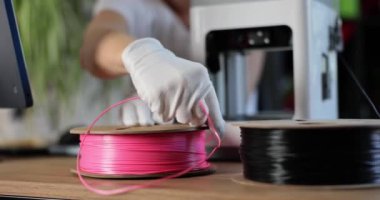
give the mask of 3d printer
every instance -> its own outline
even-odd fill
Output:
[[[262,51],[268,61],[277,61],[277,64],[286,63],[291,63],[291,75],[294,103],[294,108],[290,116],[297,120],[316,119],[334,119],[338,118],[337,93],[337,51],[342,48],[340,29],[340,19],[336,8],[339,1],[331,0],[192,0],[191,11],[192,55],[194,60],[204,63],[209,69],[221,106],[224,117],[229,120],[239,120],[254,117],[257,113],[248,108],[255,104],[260,104],[253,101],[249,89],[248,80],[254,75],[250,72],[246,57],[248,51]],[[261,105],[268,101],[275,100],[280,89],[268,87],[266,99],[261,99]],[[272,73],[281,68],[277,65],[272,65]],[[282,83],[273,75],[271,82]],[[282,55],[288,55],[287,61],[281,60]]]

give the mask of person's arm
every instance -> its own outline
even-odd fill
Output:
[[[122,53],[126,47],[134,41],[134,37],[128,34],[127,29],[127,24],[123,16],[115,12],[106,10],[101,12],[95,16],[87,28],[84,35],[81,51],[81,66],[97,77],[104,79],[110,79],[122,76],[128,73],[122,61]]]
[[[96,76],[105,79],[115,78],[129,73],[139,96],[149,108],[153,115],[163,122],[169,122],[175,120],[180,123],[185,124],[190,124],[198,126],[206,122],[206,114],[200,107],[200,102],[204,104],[204,109],[208,112],[220,134],[224,134],[224,127],[225,123],[220,112],[219,104],[206,67],[200,64],[179,57],[163,45],[157,40],[146,35],[136,41],[127,31],[137,34],[137,31],[127,30],[127,28],[132,29],[138,27],[148,33],[152,26],[157,27],[153,14],[150,19],[143,23],[142,19],[145,19],[143,7],[140,7],[140,12],[133,14],[132,5],[126,6],[124,3],[129,1],[112,1],[115,3],[113,9],[117,10],[117,5],[131,9],[127,12],[120,13],[106,10],[99,12],[89,26],[86,32],[81,56],[82,60],[82,66]],[[172,43],[177,44],[181,43],[184,46],[188,45],[187,41],[178,40],[173,36]],[[176,29],[164,30],[171,35]],[[154,1],[146,1],[147,6]],[[150,124],[142,121],[137,118],[143,124]],[[139,8],[136,3],[135,8]],[[153,10],[155,5],[151,5]],[[125,15],[124,18],[120,14]]]

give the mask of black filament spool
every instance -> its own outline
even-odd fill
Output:
[[[243,164],[245,178],[254,181],[274,184],[299,185],[313,185],[317,186],[328,185],[358,185],[365,184],[378,185],[380,182],[380,130],[372,127],[330,128],[297,129],[275,129],[247,128],[241,127],[242,135],[242,142],[240,150],[241,157]]]

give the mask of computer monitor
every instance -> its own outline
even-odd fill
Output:
[[[26,68],[25,61],[21,44],[12,0],[0,0],[0,108],[24,108],[32,106],[33,102]]]

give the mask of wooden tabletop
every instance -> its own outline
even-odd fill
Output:
[[[221,200],[230,199],[253,200],[257,199],[264,200],[270,200],[279,199],[283,200],[306,199],[315,200],[328,199],[335,200],[380,199],[380,188],[343,190],[341,189],[326,189],[320,188],[277,186],[254,183],[243,179],[241,174],[242,168],[240,163],[213,163],[217,169],[217,173],[207,176],[187,178],[183,178],[170,180],[154,188],[140,190],[119,196],[106,197],[109,199],[118,199],[141,200],[152,199],[161,200],[194,199]],[[0,161],[0,195],[67,199],[105,199],[105,198],[88,191],[80,184],[77,177],[70,173],[70,169],[75,167],[75,158],[68,158],[52,157],[50,158],[36,158]],[[143,181],[127,181],[103,180],[89,179],[90,183],[100,186],[116,186],[120,185],[141,183]]]

